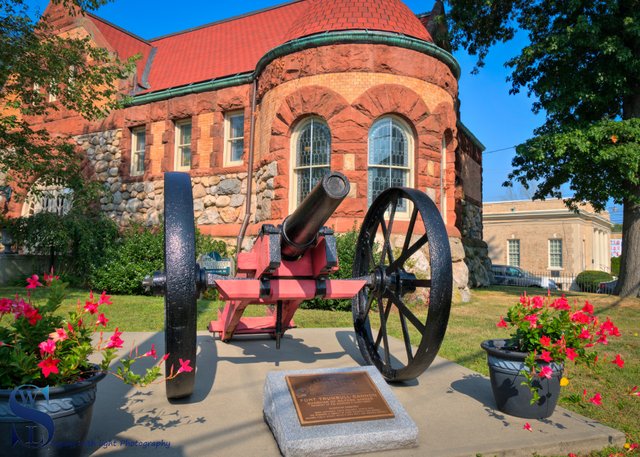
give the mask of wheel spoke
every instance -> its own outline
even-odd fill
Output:
[[[386,273],[391,273],[398,269],[404,262],[419,250],[423,246],[427,243],[428,239],[426,232],[421,238],[408,249],[402,252],[400,256],[386,268]]]
[[[431,279],[417,279],[413,280],[406,281],[409,282],[414,286],[417,287],[423,287],[430,288],[432,283]]]
[[[424,334],[425,330],[425,326],[412,312],[406,305],[401,298],[397,296],[393,291],[387,290],[387,295],[396,306],[402,315],[403,314],[419,332],[420,334]]]
[[[413,210],[408,229],[404,243],[403,248],[403,252],[407,250],[409,246],[412,235],[413,237],[413,232],[415,224],[417,218],[418,210],[417,206],[414,206],[414,210]]]
[[[411,344],[409,331],[407,325],[405,316],[401,313],[399,314],[405,347],[406,350],[408,363],[411,363],[413,360],[413,356]]]
[[[390,237],[392,232],[395,215],[397,208],[398,200],[396,197],[392,202],[392,207],[390,211],[388,227],[386,225],[383,216],[382,222],[384,241],[383,251],[380,266],[384,265],[385,253],[388,253],[389,263],[393,263],[394,259],[393,253],[390,244]]]
[[[365,309],[362,315],[365,319],[367,317],[374,299],[374,294],[372,293],[370,293],[367,298],[366,304],[365,305]]]

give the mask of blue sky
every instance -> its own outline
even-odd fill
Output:
[[[531,111],[531,100],[524,93],[509,95],[510,85],[505,81],[509,73],[503,64],[506,60],[517,55],[526,37],[521,38],[508,44],[494,47],[479,74],[471,75],[475,59],[463,52],[453,53],[462,68],[459,89],[461,104],[461,120],[486,147],[483,159],[483,185],[484,201],[508,200],[529,198],[525,192],[517,187],[512,189],[501,187],[511,169],[511,161],[515,152],[513,147],[531,137],[534,129],[545,121],[543,115],[534,115]],[[148,39],[283,3],[283,0],[245,0],[241,2],[201,0],[184,0],[177,8],[175,3],[164,0],[114,0],[98,10],[97,15],[144,38]],[[433,2],[429,0],[404,0],[410,9],[416,13],[431,11]],[[34,12],[43,11],[49,0],[26,0]],[[619,207],[617,213],[609,207],[613,222],[621,222],[622,217]]]

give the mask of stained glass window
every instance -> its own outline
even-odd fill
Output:
[[[295,151],[296,157],[294,171],[297,181],[297,194],[296,203],[300,204],[321,178],[330,171],[330,163],[331,135],[328,126],[322,121],[314,117],[302,124],[299,130],[295,144]]]

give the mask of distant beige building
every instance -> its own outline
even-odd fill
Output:
[[[608,212],[596,213],[590,204],[582,204],[578,213],[568,210],[563,201],[558,200],[534,201],[527,200],[519,201],[489,202],[483,204],[483,223],[484,239],[488,246],[491,263],[518,266],[533,273],[556,277],[575,275],[585,270],[593,270],[610,271],[610,242],[612,226]]]

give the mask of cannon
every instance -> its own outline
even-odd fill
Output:
[[[395,187],[386,189],[372,203],[363,221],[356,245],[351,279],[335,279],[330,275],[339,269],[335,234],[325,224],[350,191],[349,180],[339,172],[332,172],[324,176],[293,213],[279,225],[263,224],[250,251],[238,253],[236,274],[233,278],[202,269],[196,262],[193,202],[190,177],[184,173],[165,173],[164,227],[165,241],[165,269],[144,279],[144,286],[165,297],[165,341],[168,358],[166,368],[168,375],[181,359],[190,359],[195,369],[197,298],[206,289],[215,288],[226,304],[207,328],[226,343],[236,335],[265,334],[275,339],[275,346],[279,349],[282,335],[293,326],[293,315],[303,301],[317,297],[329,299],[351,299],[354,328],[357,344],[366,363],[376,366],[388,382],[412,380],[426,370],[436,356],[445,334],[451,305],[452,277],[451,257],[447,233],[438,209],[426,194],[416,189]],[[166,381],[166,394],[169,399],[187,397],[193,392],[196,369]],[[248,305],[265,305],[266,311],[264,317],[242,317]],[[392,353],[389,343],[390,333],[398,335],[403,342],[403,351]]]

